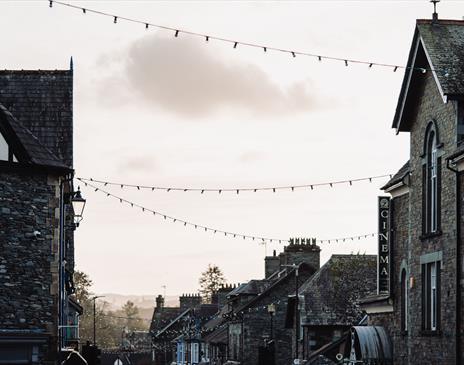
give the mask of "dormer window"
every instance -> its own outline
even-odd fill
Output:
[[[439,157],[438,140],[437,132],[435,128],[435,124],[432,122],[427,129],[424,146],[423,175],[423,234],[431,234],[439,232],[440,218],[440,186],[441,164],[441,158]]]
[[[8,143],[0,131],[0,161],[18,162],[13,152]]]
[[[9,146],[2,134],[0,132],[0,161],[8,161],[9,159]]]

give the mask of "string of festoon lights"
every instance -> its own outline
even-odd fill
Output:
[[[169,192],[173,191],[192,192],[200,192],[201,194],[209,192],[214,192],[220,194],[224,192],[231,192],[238,194],[241,192],[247,192],[270,191],[274,192],[281,191],[293,191],[301,189],[310,190],[314,190],[315,188],[327,186],[332,187],[339,185],[353,185],[353,183],[367,181],[372,182],[373,180],[387,178],[392,178],[393,174],[383,174],[385,175],[380,175],[358,178],[326,182],[308,184],[298,185],[263,187],[243,188],[239,187],[229,188],[209,188],[203,187],[199,188],[185,187],[165,187],[144,185],[126,184],[128,183],[115,182],[90,178],[77,177],[76,179],[82,182],[89,182],[103,185],[104,186],[118,186],[121,188],[130,188],[140,190],[162,191]]]
[[[235,49],[245,47],[261,49],[265,54],[271,51],[285,53],[294,59],[298,56],[303,56],[313,58],[319,61],[327,60],[332,61],[341,62],[347,67],[351,64],[358,64],[368,66],[368,70],[374,67],[388,68],[395,72],[399,69],[409,69],[418,71],[424,74],[428,71],[439,72],[448,77],[448,71],[444,70],[419,67],[413,67],[395,64],[374,62],[349,58],[328,56],[316,53],[293,50],[286,48],[280,48],[267,45],[248,42],[201,33],[187,30],[176,27],[167,26],[109,13],[89,8],[66,3],[61,1],[49,0],[43,0],[48,2],[51,9],[54,4],[75,9],[80,11],[84,14],[92,13],[98,15],[110,18],[116,24],[121,21],[139,24],[143,26],[146,30],[153,28],[160,29],[172,32],[175,38],[179,37],[182,34],[198,37],[203,39],[207,42],[212,41],[216,41],[230,44]]]
[[[277,242],[280,244],[289,242],[289,238],[277,238],[249,235],[235,232],[227,231],[191,222],[159,212],[109,192],[87,181],[79,180],[84,183],[84,186],[92,188],[95,192],[99,192],[107,196],[119,200],[120,204],[125,204],[134,208],[139,208],[142,212],[152,214],[152,215],[164,218],[164,220],[179,224],[185,227],[189,227],[205,231],[206,232],[223,235],[230,238],[239,238],[246,240],[256,241],[263,244]],[[319,243],[335,243],[359,240],[374,236],[378,233],[369,233],[360,235],[334,238],[328,239],[314,239],[310,242]]]

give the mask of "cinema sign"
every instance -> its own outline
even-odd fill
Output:
[[[391,269],[390,265],[391,259],[390,255],[391,251],[390,222],[390,207],[391,201],[389,197],[380,196],[378,199],[378,220],[379,224],[378,233],[378,294],[390,294],[390,273]]]

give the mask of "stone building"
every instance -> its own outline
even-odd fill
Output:
[[[155,365],[160,365],[169,364],[177,359],[177,338],[183,334],[186,319],[192,316],[192,310],[196,309],[197,314],[204,311],[208,311],[208,305],[201,305],[201,296],[198,294],[183,294],[179,299],[179,307],[165,307],[164,303],[164,299],[160,294],[156,298],[156,302],[150,326],[150,333],[153,345],[153,352],[152,357],[154,361]],[[211,315],[218,311],[218,305],[213,303],[214,310]]]
[[[14,363],[29,364],[55,364],[63,350],[76,345],[78,340],[77,321],[82,309],[71,297],[73,291],[74,251],[73,232],[75,227],[71,200],[75,195],[72,182],[73,170],[73,71],[0,71],[0,364]]]
[[[463,242],[462,238],[463,220],[464,179],[462,172],[464,168],[464,51],[464,21],[439,20],[435,13],[433,20],[418,20],[416,26],[408,62],[393,123],[396,132],[408,132],[410,136],[410,149],[409,160],[383,188],[384,192],[391,195],[389,229],[385,237],[391,251],[388,257],[390,261],[386,287],[379,287],[378,295],[364,300],[364,307],[369,314],[369,325],[383,326],[387,333],[393,346],[393,364],[462,364],[464,359],[463,327]]]
[[[295,296],[289,297],[286,325],[293,329],[292,343],[293,353],[295,354],[296,329],[300,332],[298,347],[298,358],[313,363],[327,363],[327,357],[320,358],[316,351],[330,343],[337,342],[345,336],[352,326],[360,324],[366,316],[360,305],[361,299],[375,292],[377,280],[377,255],[332,255],[330,259],[313,275],[299,289],[300,326],[295,326]],[[325,355],[324,350],[320,356]]]
[[[277,257],[276,252],[271,256],[265,258],[265,279],[259,280],[251,280],[247,283],[238,286],[230,291],[227,296],[228,300],[226,305],[221,309],[218,316],[205,324],[205,335],[204,339],[209,351],[209,360],[214,364],[222,364],[228,361],[233,361],[248,365],[266,364],[266,365],[291,363],[292,356],[291,341],[292,331],[284,325],[287,311],[287,296],[295,291],[297,281],[300,286],[315,272],[320,268],[320,248],[314,244],[312,240],[292,240]]]

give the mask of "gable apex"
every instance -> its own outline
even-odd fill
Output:
[[[444,103],[451,99],[462,98],[464,94],[464,21],[454,20],[439,20],[434,23],[430,20],[417,20],[417,22],[400,93],[392,126],[398,132],[410,130],[410,122],[408,114],[413,106],[417,88],[421,83],[427,73],[431,72]]]

